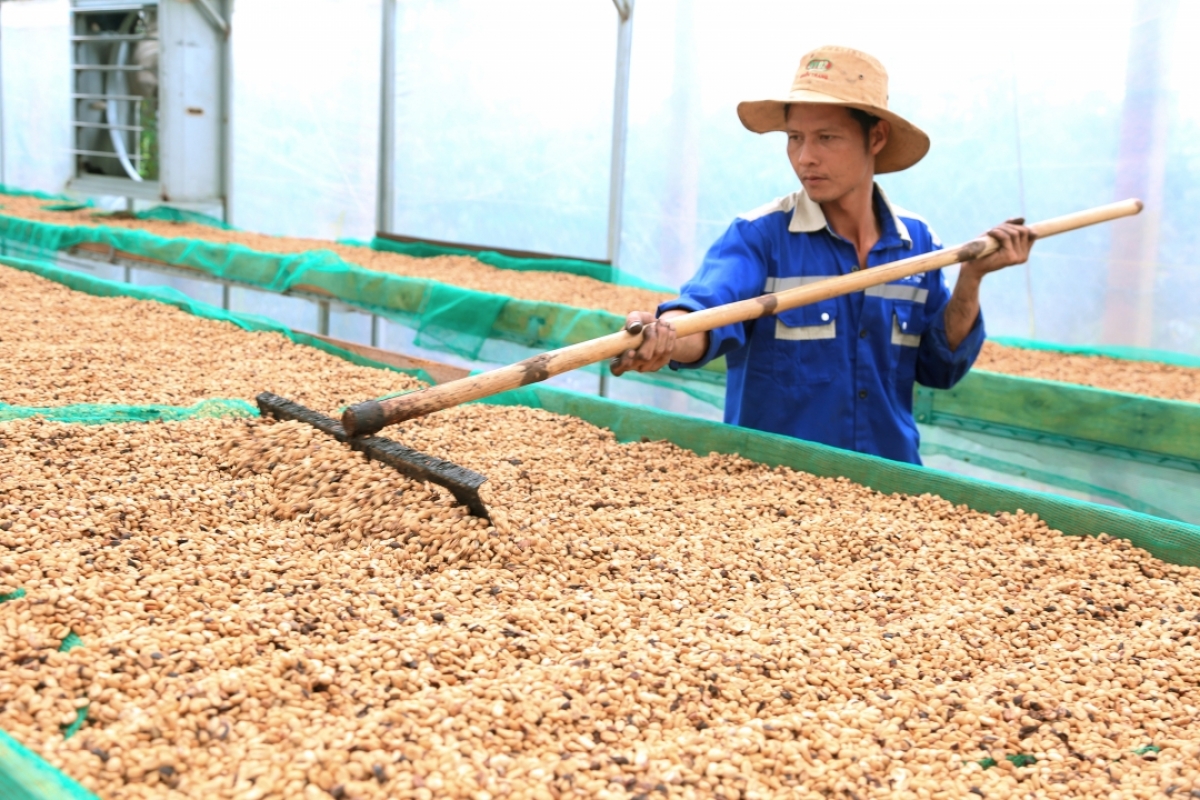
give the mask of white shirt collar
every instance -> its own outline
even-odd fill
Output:
[[[788,229],[791,233],[813,233],[828,227],[826,218],[819,204],[808,197],[802,189],[793,195],[795,203]],[[892,218],[897,232],[907,247],[912,247],[912,239],[906,226],[880,186],[876,182],[875,188]]]

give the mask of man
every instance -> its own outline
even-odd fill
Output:
[[[948,389],[966,374],[977,356],[985,336],[978,290],[984,274],[1027,261],[1035,234],[1017,218],[989,231],[1001,246],[994,254],[963,264],[952,296],[939,270],[753,321],[679,338],[670,321],[683,314],[864,269],[940,249],[942,245],[923,219],[893,205],[874,181],[874,174],[904,170],[919,161],[929,149],[928,135],[887,108],[887,74],[872,56],[843,47],[823,47],[804,56],[788,97],[739,104],[741,122],[753,132],[786,131],[788,158],[804,189],[738,218],[708,252],[697,274],[681,289],[681,296],[650,312],[631,312],[625,327],[632,332],[645,329],[643,344],[613,360],[612,373],[700,366],[725,354],[728,368],[725,420],[730,423],[918,464],[918,431],[912,415],[913,383]]]

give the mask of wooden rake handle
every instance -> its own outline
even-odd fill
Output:
[[[537,382],[597,362],[608,360],[640,345],[644,334],[623,331],[554,350],[475,376],[470,376],[382,401],[370,400],[350,406],[343,414],[343,427],[350,436],[370,435],[387,426]],[[997,251],[999,242],[986,235],[957,246],[790,289],[687,314],[673,320],[677,335],[681,337],[759,318],[947,266],[970,261]],[[1130,199],[1035,223],[1028,226],[1041,238],[1136,214],[1144,208],[1140,200]]]

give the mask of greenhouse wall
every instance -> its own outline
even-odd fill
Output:
[[[748,134],[736,120],[736,102],[785,90],[803,50],[831,41],[859,47],[879,56],[891,73],[891,105],[930,132],[934,148],[920,165],[880,181],[898,204],[924,214],[947,243],[971,238],[1011,215],[1037,220],[1135,194],[1148,202],[1142,217],[1041,243],[1029,264],[992,276],[984,284],[983,304],[990,332],[1069,344],[1119,344],[1200,354],[1200,330],[1185,300],[1200,291],[1200,234],[1184,212],[1200,190],[1200,87],[1188,77],[1200,72],[1200,51],[1190,45],[1190,32],[1200,28],[1200,5],[1178,0],[1118,0],[1098,6],[1071,0],[1016,0],[994,17],[988,36],[946,34],[977,31],[971,6],[919,0],[903,6],[872,0],[850,6],[761,0],[737,5],[642,0],[635,10],[620,267],[649,282],[677,286],[693,272],[710,244],[736,215],[797,188],[778,135]],[[617,12],[603,0],[513,0],[413,0],[399,4],[395,24],[394,233],[432,240],[605,258]],[[232,222],[247,229],[328,238],[367,238],[374,232],[379,147],[382,2],[264,1],[236,4],[233,16]],[[6,184],[60,192],[69,172],[67,0],[0,2]],[[30,103],[62,91],[64,103]]]

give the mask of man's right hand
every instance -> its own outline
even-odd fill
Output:
[[[641,372],[651,372],[659,370],[673,360],[683,364],[692,364],[701,360],[707,351],[709,343],[708,334],[704,332],[693,334],[679,338],[672,320],[688,314],[684,309],[666,310],[659,318],[653,312],[633,312],[627,316],[625,330],[634,335],[646,332],[640,347],[628,350],[610,363],[612,373],[618,376],[630,370]]]
[[[676,341],[676,332],[669,320],[680,313],[667,311],[663,318],[657,318],[653,312],[632,312],[626,317],[625,330],[633,336],[644,332],[642,343],[635,349],[630,349],[610,361],[610,369],[613,375],[619,376],[628,371],[653,372],[661,369],[671,361]]]

